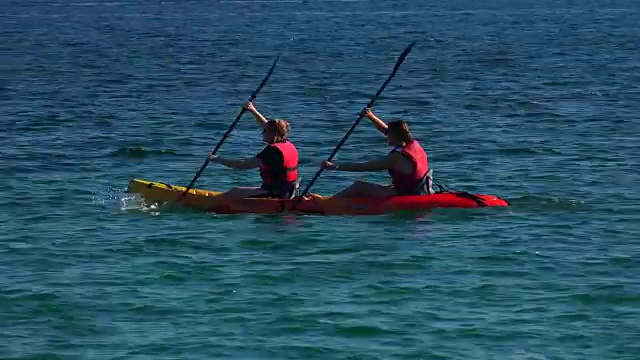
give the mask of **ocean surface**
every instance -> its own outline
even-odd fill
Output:
[[[0,249],[0,359],[600,359],[640,359],[640,11],[638,0],[516,0],[427,2],[402,0],[120,1],[3,0],[0,4]],[[312,216],[216,215],[182,209],[142,207],[125,189],[133,177],[186,186],[260,81],[279,52],[283,55],[271,79],[254,102],[266,116],[289,119],[293,128],[290,138],[299,146],[304,187],[390,73],[399,53],[412,41],[418,42],[373,109],[384,119],[404,118],[428,151],[436,180],[455,189],[502,196],[513,203],[509,209],[441,209],[415,215],[316,217]],[[390,151],[383,137],[364,119],[336,156],[337,161],[366,160]],[[218,153],[224,156],[252,156],[262,148],[260,132],[251,116],[246,114]],[[195,188],[218,190],[258,184],[257,171],[232,170],[210,163]],[[328,195],[359,179],[387,182],[386,174],[324,172],[310,191]]]

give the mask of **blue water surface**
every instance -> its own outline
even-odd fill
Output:
[[[640,352],[640,197],[639,114],[640,106],[640,3],[630,0],[544,1],[274,0],[250,1],[75,1],[7,0],[0,3],[0,166],[0,320],[0,357],[8,359],[209,359],[228,358],[275,359],[638,359]],[[391,71],[398,54],[412,41],[418,43],[374,107],[382,119],[404,118],[427,150],[437,180],[456,189],[505,197],[513,203],[509,209],[442,209],[420,214],[351,217],[219,215],[169,208],[145,208],[124,191],[131,178],[142,178],[186,186],[280,52],[283,58],[254,104],[268,116],[288,119],[294,128],[290,136],[300,150],[304,187]],[[383,137],[364,120],[337,154],[336,161],[362,161],[389,152]],[[260,133],[250,115],[245,115],[218,153],[224,156],[252,156],[262,148]],[[195,187],[216,190],[257,184],[257,173],[209,165]],[[330,195],[358,179],[387,182],[386,174],[324,172],[311,191]]]

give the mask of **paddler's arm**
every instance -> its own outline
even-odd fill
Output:
[[[259,112],[257,110],[255,107],[252,103],[253,102],[249,102],[244,106],[247,111],[251,112],[258,123],[263,129],[266,125],[268,120]]]
[[[382,134],[387,135],[388,127],[385,122],[374,114],[373,113],[370,108],[365,108],[363,111],[363,115],[371,120],[372,122],[376,127]]]
[[[332,170],[352,172],[356,172],[377,171],[386,170],[393,166],[395,158],[394,154],[390,154],[383,157],[366,162],[358,163],[351,163],[347,162],[341,163],[333,163],[325,161],[322,163],[322,167],[327,170]]]
[[[256,158],[238,159],[231,159],[223,158],[219,156],[215,155],[209,155],[209,161],[221,164],[227,167],[238,169],[250,169],[259,167],[262,163],[260,159]]]

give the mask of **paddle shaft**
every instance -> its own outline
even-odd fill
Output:
[[[245,107],[243,106],[240,112],[235,119],[212,152],[210,154],[215,155],[219,149],[236,125],[246,111]],[[266,76],[263,79],[257,88],[252,94],[248,101],[250,102],[254,100],[259,92],[267,82],[274,70],[276,65],[280,58],[279,54],[274,61]],[[207,166],[210,161],[208,157],[204,163],[200,168],[188,186],[178,199],[179,200],[187,194]]]
[[[415,43],[416,42],[412,42],[401,54],[396,63],[394,67],[392,72],[374,96],[367,105],[367,108],[371,108],[375,102],[382,92],[386,87],[394,76],[408,54],[411,50]],[[358,117],[349,130],[338,144],[329,157],[326,161],[331,161],[336,154],[357,126],[361,120],[363,116],[363,112],[360,112]],[[324,169],[321,167],[317,172],[300,196],[300,199],[307,194],[311,187],[319,177]]]

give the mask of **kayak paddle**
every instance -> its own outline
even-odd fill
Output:
[[[211,153],[213,155],[217,154],[216,153],[245,112],[246,110],[244,106],[243,106],[240,112],[237,116],[224,135],[217,145]],[[249,100],[249,102],[253,101],[256,97],[258,93],[266,83],[272,74],[277,63],[279,61],[280,55],[278,55],[274,61],[266,76],[263,79],[257,88],[252,94]],[[192,187],[206,167],[209,162],[208,156],[206,160],[197,173],[184,192],[179,196],[178,201],[180,201],[188,192]]]
[[[381,88],[377,92],[367,105],[368,108],[372,107],[374,103],[382,92],[386,87],[391,80],[395,75],[400,66],[403,62],[411,50],[415,43],[416,42],[412,42],[401,54],[396,63],[394,67],[392,72],[383,84]],[[363,116],[362,110],[358,117],[349,130],[338,144],[331,154],[327,160],[330,162],[347,139],[354,130],[359,123]],[[307,186],[299,198],[300,199],[306,195],[311,187],[318,178],[324,169],[321,167],[317,172],[314,177],[311,181]]]

